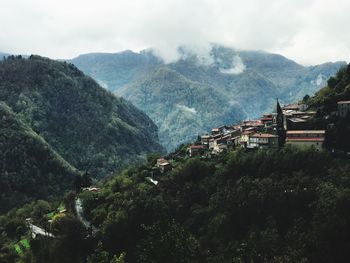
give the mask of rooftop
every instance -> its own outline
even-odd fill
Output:
[[[323,142],[325,139],[321,137],[309,137],[305,138],[301,137],[297,138],[288,138],[287,136],[286,141],[289,142],[287,141],[303,142]]]
[[[273,110],[273,112],[274,114],[283,113],[282,109],[279,103],[278,99],[277,98],[276,105]]]
[[[289,118],[290,121],[294,123],[306,122],[306,120],[302,118]]]
[[[341,104],[350,104],[350,100],[348,101],[339,101],[336,103]]]
[[[325,130],[289,130],[291,131],[287,131],[287,135],[290,134],[325,134]]]
[[[163,163],[168,161],[164,158],[161,158],[157,159],[158,164],[159,163]]]
[[[249,135],[254,133],[254,131],[250,130],[246,130],[242,132],[242,135]]]
[[[249,137],[260,138],[278,138],[278,136],[276,135],[264,133],[257,133],[253,134]]]
[[[291,110],[295,109],[296,110],[300,109],[301,105],[297,104],[290,104],[283,107],[284,110]]]
[[[188,147],[191,149],[203,149],[203,145],[192,145]]]

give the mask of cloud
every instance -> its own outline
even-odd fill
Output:
[[[184,105],[178,104],[175,106],[180,109],[180,110],[184,112],[193,114],[197,114],[197,112],[195,108],[191,108]]]
[[[332,1],[320,0],[171,0],[77,0],[73,1],[63,0],[1,0],[0,28],[0,51],[15,53],[34,53],[56,58],[69,58],[85,52],[117,52],[125,49],[140,50],[154,46],[157,54],[168,63],[179,58],[178,46],[187,46],[199,53],[205,58],[211,43],[217,43],[243,50],[263,50],[282,54],[304,64],[313,64],[327,61],[344,60],[350,61],[350,36],[345,29],[349,22],[350,0],[336,0]]]
[[[242,73],[245,69],[246,67],[243,62],[239,55],[235,55],[232,59],[232,63],[230,68],[226,69],[227,68],[219,68],[219,70],[221,73],[228,74],[232,74],[236,75]]]

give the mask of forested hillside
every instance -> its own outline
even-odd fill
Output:
[[[350,255],[350,214],[347,208],[350,204],[350,167],[348,159],[337,159],[323,152],[286,148],[282,150],[263,150],[255,152],[235,151],[216,159],[204,160],[197,158],[184,159],[173,162],[174,169],[163,176],[153,177],[159,181],[157,185],[152,184],[146,177],[153,173],[154,160],[138,168],[129,169],[106,184],[100,192],[85,192],[81,194],[87,220],[91,221],[98,230],[95,234],[88,236],[88,231],[70,214],[56,220],[49,229],[59,234],[59,238],[49,239],[38,236],[32,243],[33,249],[25,256],[37,262],[86,262],[129,262],[303,262],[348,262]],[[24,216],[22,212],[12,213],[0,219],[3,227],[11,215],[20,218]],[[2,237],[4,241],[9,235],[4,228]],[[8,251],[3,258],[11,257]],[[124,257],[124,261],[116,261]],[[74,232],[68,231],[74,228]]]
[[[99,188],[80,192],[75,200],[73,193],[69,193],[62,199],[68,209],[65,214],[56,217],[47,225],[47,213],[55,204],[34,203],[0,217],[0,229],[1,259],[7,263],[19,258],[26,261],[60,263],[99,262],[103,263],[130,262],[189,262],[276,262],[348,262],[350,258],[350,166],[348,153],[341,151],[319,151],[314,148],[294,148],[289,145],[279,149],[262,149],[254,151],[243,149],[233,149],[226,153],[209,157],[189,157],[186,144],[166,157],[173,169],[163,172],[156,167],[158,155],[149,155],[147,163],[137,167],[132,167],[109,179]],[[322,89],[313,97],[305,96],[304,101],[318,112],[313,120],[315,126],[330,127],[328,138],[332,144],[334,138],[342,138],[340,124],[349,129],[349,116],[341,117],[336,114],[338,100],[350,99],[348,94],[350,66],[342,68],[335,76],[328,81],[328,86]],[[29,213],[50,232],[54,234],[54,238],[38,236],[30,242],[31,248],[21,255],[16,255],[13,245],[29,236],[31,231],[22,224]],[[76,208],[77,200],[82,202],[83,220]],[[345,137],[343,147],[349,144]],[[331,127],[338,127],[335,131]]]
[[[316,125],[323,129],[328,128],[328,148],[332,149],[333,148],[342,150],[350,153],[350,114],[342,117],[337,114],[338,110],[338,101],[350,101],[350,64],[343,67],[332,77],[328,80],[327,85],[311,97],[307,96],[304,98],[304,102],[308,104],[310,108],[317,110],[318,113],[314,121]]]
[[[299,100],[306,94],[311,95],[324,85],[329,77],[335,73],[344,62],[326,63],[321,65],[305,67],[280,55],[254,51],[239,51],[217,45],[213,45],[211,52],[204,56],[189,50],[185,47],[179,48],[180,58],[175,62],[166,64],[153,54],[152,50],[147,50],[137,53],[129,51],[113,54],[102,53],[84,54],[70,61],[76,66],[95,79],[106,88],[126,98],[152,118],[159,128],[161,143],[169,150],[173,150],[182,142],[190,140],[216,126],[235,122],[239,120],[258,117],[265,112],[270,112],[274,100],[278,97],[282,103],[289,103]]]
[[[158,142],[157,128],[151,119],[124,99],[116,97],[102,88],[93,80],[85,75],[74,66],[66,63],[55,61],[37,56],[31,56],[27,59],[11,56],[0,63],[0,101],[4,101],[12,109],[16,116],[35,132],[46,140],[49,145],[67,161],[78,169],[96,178],[100,178],[112,172],[119,170],[128,163],[141,160],[145,153],[163,151]]]
[[[79,174],[77,170],[68,163],[58,154],[57,154],[47,142],[19,119],[5,103],[0,102],[0,213],[8,210],[13,207],[18,206],[36,199],[44,198],[49,199],[55,197],[61,196],[62,192],[72,189],[74,181]]]

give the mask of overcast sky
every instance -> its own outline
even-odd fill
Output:
[[[343,60],[350,61],[350,0],[177,0],[0,0],[1,13],[0,18],[0,51],[9,53],[38,54],[54,58],[70,58],[86,52],[115,52],[127,49],[138,51],[145,48],[154,47],[167,62],[177,58],[176,47],[186,45],[202,52],[206,51],[209,43],[217,43],[243,50],[263,50],[282,54],[303,64],[314,64],[329,61]]]

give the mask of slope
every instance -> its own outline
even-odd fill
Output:
[[[124,95],[126,99],[130,100],[136,105],[142,108],[155,122],[159,128],[159,132],[160,140],[167,149],[173,149],[178,145],[193,139],[193,137],[208,130],[214,125],[219,125],[236,120],[241,116],[240,109],[232,103],[225,100],[225,94],[220,92],[213,93],[209,86],[201,84],[197,82],[189,80],[175,71],[165,67],[158,68],[144,79],[140,79],[133,86],[126,86],[119,91]]]
[[[212,127],[223,122],[232,123],[239,119],[254,118],[265,112],[269,112],[273,102],[278,97],[284,103],[289,103],[300,99],[306,94],[312,94],[326,83],[326,79],[335,73],[344,62],[328,63],[316,66],[305,67],[280,55],[257,51],[239,51],[213,44],[212,50],[205,57],[183,47],[179,49],[180,57],[178,61],[168,64],[163,63],[149,50],[134,54],[130,51],[114,54],[85,54],[70,61],[94,78],[104,83],[106,88],[128,99],[139,108],[144,111],[156,122],[160,129],[160,141],[168,150],[172,150],[180,143],[194,137],[208,126]],[[179,104],[193,109],[194,105],[203,105],[195,107],[197,113],[195,117],[183,121],[184,117],[179,119],[169,118],[169,109],[174,109]],[[191,89],[190,103],[187,96],[183,96],[184,88],[191,85],[183,83],[195,83],[196,89]],[[166,69],[170,72],[178,73],[166,79],[159,75],[159,69]],[[203,123],[203,125],[192,124],[191,122]],[[200,112],[199,108],[205,108],[204,112]],[[151,88],[158,92],[150,92]],[[151,95],[156,98],[147,99]],[[145,85],[150,86],[146,91]],[[188,126],[193,128],[183,129]],[[220,116],[221,120],[216,118]]]
[[[162,147],[158,144],[157,128],[151,119],[128,102],[111,94],[102,88],[93,80],[85,75],[75,67],[66,63],[54,61],[36,56],[32,56],[28,59],[13,58],[0,62],[0,99],[6,102],[20,118],[42,137],[61,155],[70,163],[80,170],[89,172],[93,177],[101,177],[119,169],[128,162],[140,160],[146,152],[162,151]]]
[[[74,179],[79,173],[48,145],[46,141],[16,117],[12,111],[4,102],[0,102],[0,189],[0,213],[1,213],[13,207],[18,206],[35,199],[45,198],[46,199],[60,195],[65,191],[72,188]]]

